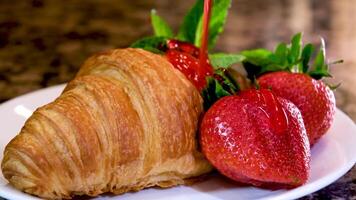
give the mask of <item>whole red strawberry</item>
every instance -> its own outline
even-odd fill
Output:
[[[325,134],[332,124],[335,112],[335,98],[333,93],[329,87],[324,84],[321,80],[316,80],[312,78],[307,74],[286,72],[273,72],[262,76],[257,80],[262,88],[271,88],[275,94],[291,101],[300,109],[311,146],[324,134]]]
[[[242,92],[239,96],[232,96],[224,97],[216,102],[207,112],[202,120],[201,129],[200,142],[203,152],[207,158],[221,173],[234,180],[259,186],[279,185],[295,187],[305,183],[308,179],[309,173],[310,147],[301,115],[299,109],[292,103],[287,100],[276,96],[269,90],[264,89],[258,90],[253,89]]]

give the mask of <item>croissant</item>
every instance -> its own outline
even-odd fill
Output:
[[[85,195],[94,196],[107,192],[118,194],[130,191],[137,191],[150,186],[169,187],[185,183],[189,178],[198,176],[210,171],[212,167],[199,151],[197,145],[196,135],[199,118],[202,111],[202,99],[197,89],[161,55],[157,55],[141,49],[128,48],[112,50],[92,56],[84,64],[76,76],[66,87],[63,92],[55,101],[37,109],[27,121],[18,135],[6,146],[1,166],[4,177],[15,187],[27,193],[48,199],[69,199],[75,195]]]

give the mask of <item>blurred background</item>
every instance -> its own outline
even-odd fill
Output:
[[[72,79],[85,59],[93,53],[111,48],[126,47],[141,36],[149,36],[152,32],[149,19],[149,9],[156,8],[159,14],[164,17],[176,31],[184,15],[193,4],[195,0],[99,0],[1,0],[0,5],[0,102],[31,91],[57,84],[64,83]],[[327,40],[327,53],[330,60],[345,59],[345,63],[332,66],[332,73],[335,79],[334,83],[343,82],[336,91],[337,105],[356,122],[356,115],[356,52],[356,0],[233,0],[233,5],[230,11],[225,30],[219,39],[216,50],[230,52],[237,52],[244,49],[260,47],[273,48],[279,40],[287,42],[292,35],[298,32],[304,32],[304,40],[319,44],[319,35]],[[355,167],[350,173],[329,187],[313,195],[325,199],[336,197],[340,194],[344,194],[348,197],[356,198],[355,190],[356,172]]]

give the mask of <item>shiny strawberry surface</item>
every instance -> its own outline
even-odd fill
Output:
[[[166,52],[166,56],[168,60],[175,68],[179,70],[194,84],[197,89],[201,91],[206,85],[206,77],[213,74],[213,69],[211,65],[210,66],[208,58],[202,64],[199,60],[199,55],[200,53],[198,48],[191,44],[186,42],[182,42],[177,40],[168,40],[167,45],[168,50]]]
[[[200,57],[199,56],[199,48],[195,46],[190,43],[177,40],[171,39],[167,41],[167,48],[171,50],[178,50],[178,51],[187,53],[191,55],[196,58]]]
[[[314,143],[323,135],[324,135],[331,126],[333,121],[336,108],[335,103],[335,98],[333,93],[328,86],[327,86],[320,80],[316,80],[305,74],[285,72],[274,72],[262,76],[257,80],[262,88],[271,88],[275,94],[292,102],[300,109],[304,122],[311,146]]]
[[[238,96],[231,96],[225,97],[216,102],[207,112],[202,120],[200,138],[203,153],[207,158],[221,173],[234,180],[259,186],[265,186],[277,184],[289,187],[294,187],[303,184],[307,181],[309,174],[310,149],[308,140],[303,122],[299,109],[292,103],[286,100],[276,96],[269,90],[257,90],[253,89],[242,93]]]

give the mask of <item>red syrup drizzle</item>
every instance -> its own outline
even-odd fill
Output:
[[[267,110],[270,115],[270,119],[272,126],[274,129],[276,133],[284,133],[288,127],[288,119],[284,110],[281,104],[274,94],[270,91],[268,90],[262,89],[261,88],[260,93],[263,98],[263,102],[265,103]]]
[[[281,134],[285,133],[288,127],[288,119],[279,99],[274,95],[272,91],[265,89],[260,89],[258,90],[253,89],[244,91],[240,94],[242,97],[246,97],[248,99],[252,102],[255,102],[263,106],[260,108],[265,111],[266,114],[269,119],[271,126],[275,132],[276,133],[281,133]]]
[[[200,51],[199,59],[200,63],[209,63],[208,56],[208,44],[209,30],[210,14],[211,16],[212,1],[210,0],[205,0],[204,3],[203,25]]]
[[[193,45],[193,44],[176,40],[167,40],[167,49],[166,56],[169,61],[175,68],[179,70],[193,83],[196,88],[200,91],[206,86],[206,77],[212,75],[213,75],[213,69],[209,62],[208,55],[208,46],[209,26],[210,16],[212,5],[212,0],[205,0],[204,4],[203,25],[201,45],[200,49]]]

